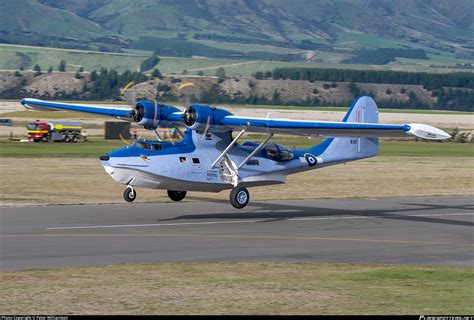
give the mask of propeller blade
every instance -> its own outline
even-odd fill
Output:
[[[203,133],[205,137],[206,136],[210,126],[210,116],[208,116],[207,119],[205,129]]]
[[[135,106],[136,102],[135,86],[134,88],[135,83],[132,81],[129,82],[129,83],[122,88],[120,89],[120,93],[130,105]]]
[[[191,103],[191,99],[193,91],[192,90],[194,83],[192,82],[183,82],[185,83],[181,83],[177,88],[177,91],[182,92],[181,98],[185,106],[186,107],[190,105]],[[191,88],[187,90],[182,90],[185,88]]]
[[[125,145],[129,146],[133,145],[131,144],[123,137],[121,133],[119,133],[119,136],[122,141],[122,143],[123,141]]]

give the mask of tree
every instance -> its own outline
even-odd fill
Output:
[[[393,92],[389,89],[391,88],[387,88],[386,90],[386,94],[389,95]]]
[[[226,77],[225,70],[223,67],[219,67],[216,72],[216,76],[221,79]]]
[[[162,75],[161,74],[159,70],[160,69],[155,68],[152,72],[151,75],[152,77],[157,78],[161,78]]]
[[[61,60],[58,67],[58,71],[63,72],[67,71],[66,70],[66,62],[65,60]]]
[[[51,65],[48,70],[48,73],[52,73],[53,69]]]
[[[79,71],[76,71],[75,75],[75,79],[81,79],[82,78]]]
[[[158,57],[156,52],[154,52],[151,56],[143,61],[140,65],[140,71],[143,72],[147,71],[153,68],[160,62],[160,58]]]
[[[37,64],[36,64],[33,69],[35,71],[34,75],[35,77],[40,75],[42,74],[40,66]]]
[[[204,72],[201,70],[200,69],[197,73],[198,76],[204,76]]]
[[[90,79],[91,81],[95,81],[97,78],[97,72],[98,71],[94,70],[90,73]]]
[[[81,66],[78,71],[79,72],[84,72],[84,67]]]

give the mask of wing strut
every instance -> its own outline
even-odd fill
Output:
[[[244,128],[243,130],[239,132],[239,133],[234,139],[227,147],[218,157],[211,165],[211,168],[213,168],[216,164],[223,156],[227,154],[227,153],[234,145],[241,136],[246,132],[247,128]]]
[[[239,169],[261,149],[273,136],[273,133],[269,133],[271,134],[257,146],[257,148],[252,151],[239,165],[237,169]]]
[[[156,137],[157,137],[158,141],[161,142],[162,141],[161,137],[157,131],[157,129],[154,129],[153,132],[154,132]]]

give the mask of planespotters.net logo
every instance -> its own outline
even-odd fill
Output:
[[[430,316],[420,315],[419,318],[419,320],[474,320],[474,316],[438,316]]]

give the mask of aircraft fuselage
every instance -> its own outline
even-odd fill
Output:
[[[119,183],[132,186],[157,189],[216,192],[227,189],[232,189],[236,184],[245,187],[284,183],[288,174],[316,168],[317,156],[305,155],[303,151],[298,149],[288,149],[280,145],[268,144],[238,168],[251,152],[257,148],[258,143],[252,143],[236,144],[212,167],[213,162],[219,157],[232,140],[230,133],[204,135],[193,130],[188,130],[183,140],[175,143],[144,140],[138,140],[131,146],[113,151],[102,157],[102,164],[109,175]]]

